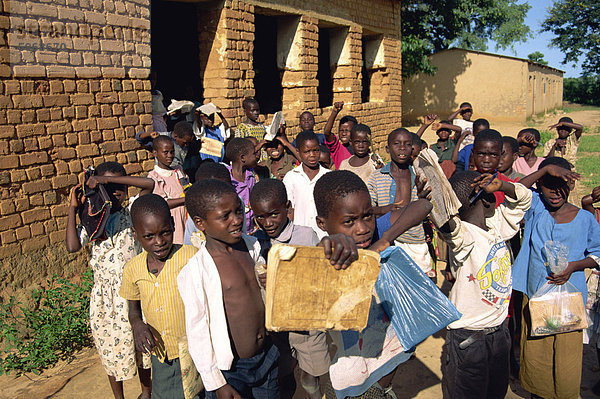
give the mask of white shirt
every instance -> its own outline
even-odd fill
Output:
[[[229,336],[223,298],[222,286],[219,273],[212,257],[203,243],[196,254],[191,258],[178,275],[177,280],[178,288],[185,307],[185,321],[189,352],[199,373],[207,391],[213,391],[227,384],[221,370],[229,370],[234,358]],[[256,238],[244,234],[242,237],[253,260],[257,263],[263,260],[260,255],[260,245]]]
[[[459,150],[462,150],[466,145],[473,144],[474,140],[473,129],[473,122],[471,121],[467,121],[463,119],[454,119],[452,123],[453,125],[461,127],[462,131],[468,131],[469,133],[463,140],[461,143]]]
[[[317,226],[316,218],[317,214],[316,206],[314,200],[313,193],[314,187],[319,178],[330,171],[320,165],[318,173],[311,181],[305,173],[301,164],[297,166],[285,175],[283,182],[286,188],[288,199],[291,203],[294,210],[293,222],[297,225],[311,227],[316,232],[319,239],[321,239],[327,234]]]
[[[532,195],[531,191],[522,185],[515,182],[516,201],[505,196],[505,202],[496,209],[494,215],[486,220],[487,231],[469,223],[460,220],[457,216],[453,217],[456,227],[450,234],[441,234],[441,238],[449,244],[451,269],[456,281],[448,297],[462,315],[460,319],[450,324],[447,328],[454,329],[462,328],[476,330],[498,326],[506,319],[512,288],[512,262],[505,241],[513,237],[519,230],[519,223],[530,206]]]

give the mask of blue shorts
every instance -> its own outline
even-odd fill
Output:
[[[277,365],[279,357],[279,352],[276,346],[269,339],[261,352],[250,358],[241,359],[235,358],[230,370],[221,370],[228,384],[232,386],[243,398],[267,399],[279,399],[278,374],[278,369]],[[206,399],[216,399],[216,395],[215,391],[206,391]]]

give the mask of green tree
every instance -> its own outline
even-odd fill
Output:
[[[584,74],[600,74],[600,2],[596,0],[555,0],[553,6],[548,10],[548,14],[542,24],[542,31],[552,32],[555,36],[550,43],[564,53],[563,64],[570,63],[580,63],[580,59],[583,59],[582,68]]]
[[[530,61],[541,64],[546,65],[548,65],[548,62],[544,60],[544,54],[538,51],[535,51],[527,56]]]
[[[490,39],[496,42],[496,49],[512,48],[513,44],[520,41],[525,41],[530,35],[530,28],[523,22],[530,7],[528,3],[518,4],[516,0],[405,0],[401,4],[402,16],[401,24],[402,34],[403,75],[407,77],[419,72],[423,72],[431,74],[435,73],[435,69],[429,62],[427,56],[433,53],[453,46],[463,48],[483,51],[487,50],[487,41]]]

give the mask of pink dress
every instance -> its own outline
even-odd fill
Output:
[[[184,191],[181,183],[180,178],[187,180],[187,176],[180,167],[169,170],[163,169],[155,165],[154,169],[147,176],[155,181],[153,193],[163,197],[165,200],[182,198]],[[175,229],[173,240],[173,244],[183,244],[187,213],[184,205],[170,209],[174,221]]]
[[[513,164],[513,169],[519,173],[523,174],[523,175],[527,176],[537,171],[541,162],[546,159],[542,157],[537,157],[535,164],[531,168],[528,164],[524,157],[519,157]]]
[[[331,158],[335,166],[336,170],[339,170],[340,165],[342,161],[351,157],[352,155],[344,146],[334,134],[334,139],[330,142],[326,140],[325,143],[329,149],[331,154]]]

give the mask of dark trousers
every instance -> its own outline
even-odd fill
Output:
[[[278,376],[278,369],[277,364],[279,357],[279,352],[276,346],[269,341],[260,353],[250,358],[242,359],[235,359],[230,370],[223,370],[222,372],[228,384],[232,386],[243,398],[268,399],[279,399]],[[206,391],[206,399],[216,399],[216,395],[215,391]]]
[[[511,342],[506,320],[497,331],[489,334],[463,329],[452,329],[447,332],[444,352],[446,357],[443,362],[444,388],[445,397],[463,399],[469,398],[478,399],[484,398],[491,399],[497,398],[501,399],[505,397],[508,388],[509,376],[509,357]],[[471,336],[475,338],[467,347],[459,348],[460,344]]]
[[[151,357],[152,371],[152,399],[184,399],[184,392],[182,383],[181,368],[179,359],[167,360],[161,363],[156,356],[152,355]]]

